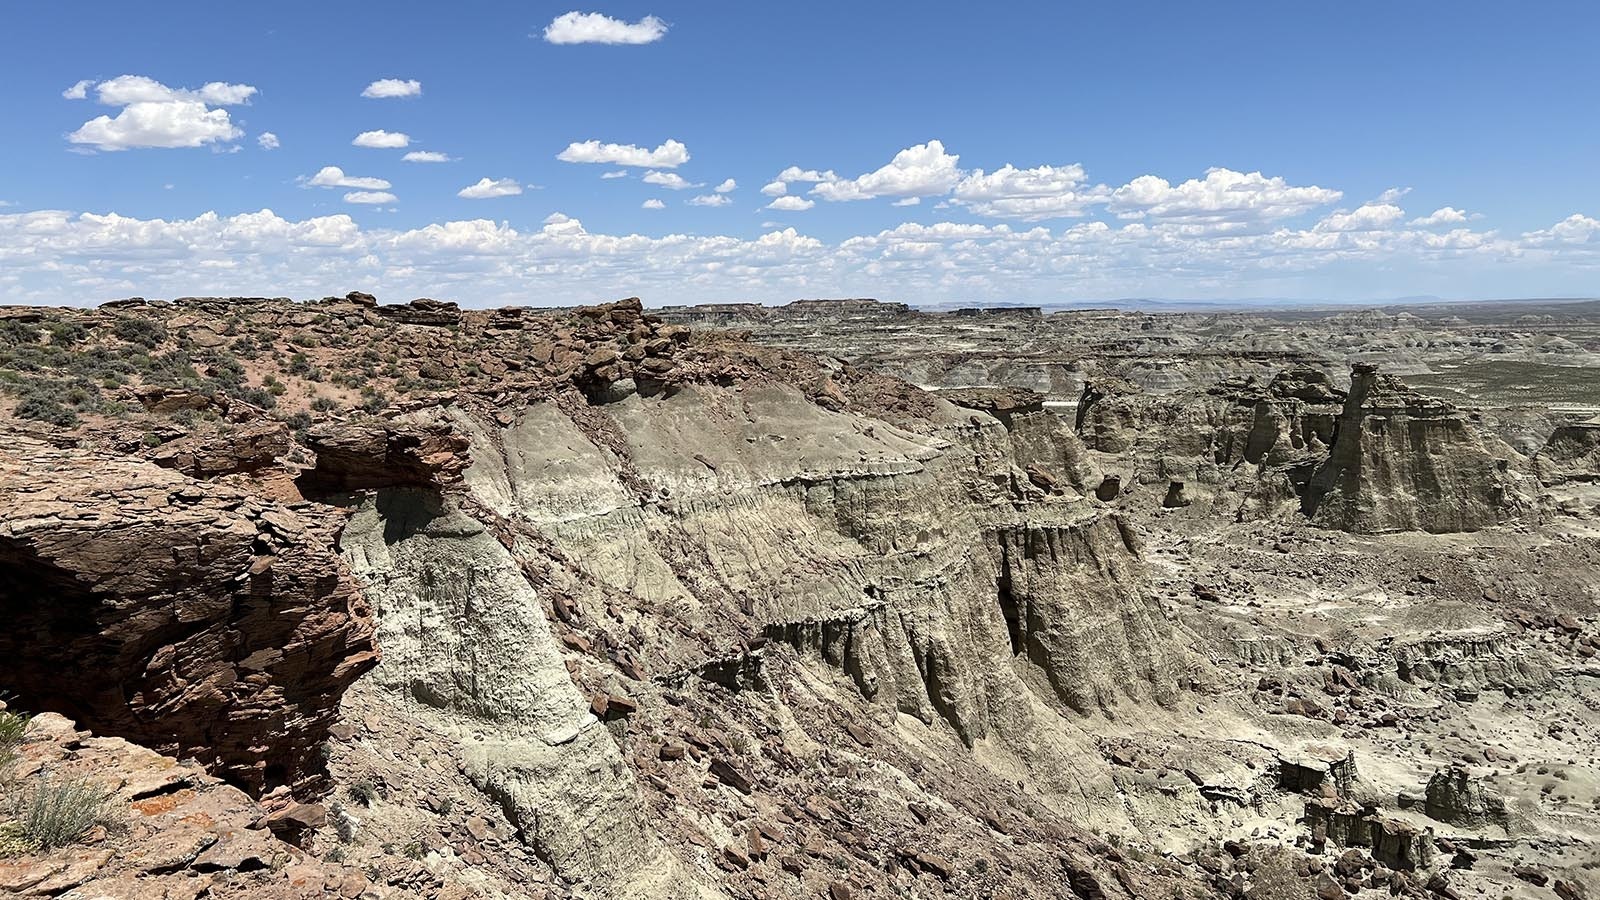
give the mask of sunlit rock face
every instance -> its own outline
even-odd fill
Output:
[[[1375,366],[1363,365],[1354,369],[1350,392],[1337,422],[1329,455],[1308,484],[1301,506],[1316,522],[1344,530],[1366,533],[1417,530],[1439,533],[1473,531],[1508,520],[1522,505],[1507,474],[1508,459],[1494,457],[1479,434],[1451,404],[1421,396],[1394,377],[1380,374]]]

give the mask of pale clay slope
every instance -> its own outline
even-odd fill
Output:
[[[691,540],[729,604],[747,598],[760,622],[827,620],[872,606],[849,639],[852,683],[867,689],[870,714],[914,744],[931,723],[952,727],[992,769],[1026,779],[1070,813],[1131,834],[1138,828],[1090,736],[1053,711],[1059,702],[1095,715],[1100,709],[1171,702],[1176,670],[1191,665],[1168,639],[1171,624],[1140,598],[1132,577],[1139,564],[1119,527],[1074,503],[1038,507],[1023,522],[1009,500],[970,470],[975,461],[1000,473],[1010,469],[1006,432],[996,423],[955,429],[966,447],[825,411],[788,388],[765,386],[740,392],[696,386],[663,400],[630,399],[613,408],[638,471],[675,508],[671,516],[630,503],[611,452],[597,448],[550,405],[534,404],[520,422],[495,435],[475,425],[469,491],[499,515],[540,523],[591,578],[668,609],[685,625],[715,631],[727,613],[680,582],[655,548],[667,528]],[[428,518],[421,495],[384,491],[363,505],[344,533],[345,555],[377,607],[384,660],[371,677],[397,704],[448,729],[495,792],[503,790],[559,873],[594,885],[599,894],[657,896],[661,885],[645,874],[673,869],[642,825],[635,788],[617,769],[616,746],[574,690],[536,596],[501,543],[457,511]],[[1004,565],[1027,645],[1016,659],[995,588]],[[936,683],[923,676],[918,658],[935,660]]]

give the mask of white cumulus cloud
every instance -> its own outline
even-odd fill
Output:
[[[820,180],[810,193],[829,201],[852,201],[883,197],[919,197],[945,194],[957,184],[964,174],[958,165],[960,156],[947,153],[939,140],[901,150],[887,165],[853,179]]]
[[[244,104],[259,91],[253,86],[220,82],[210,82],[197,89],[175,89],[153,79],[144,76],[122,75],[95,85],[98,102],[104,105],[125,106],[137,103],[156,103],[182,101],[196,101],[215,106],[228,106]]]
[[[1107,209],[1125,219],[1154,219],[1225,227],[1268,222],[1297,216],[1340,199],[1342,192],[1314,186],[1292,186],[1282,177],[1266,177],[1261,172],[1243,173],[1224,168],[1214,168],[1207,171],[1203,179],[1192,179],[1175,186],[1155,175],[1140,176],[1112,192]]]
[[[1464,224],[1470,217],[1462,210],[1447,206],[1438,209],[1426,216],[1419,217],[1410,221],[1410,225],[1421,227],[1427,227],[1450,224]]]
[[[468,199],[487,199],[518,195],[523,193],[523,186],[515,180],[510,178],[494,179],[484,177],[474,184],[460,190],[457,196]]]
[[[604,144],[597,140],[574,142],[557,155],[558,160],[574,163],[596,163],[659,169],[664,168],[674,168],[689,161],[690,155],[685,145],[675,140],[669,139],[653,150],[645,149],[634,145]]]
[[[273,150],[277,149],[281,146],[280,141],[276,134],[272,132],[263,132],[258,135],[257,140],[258,146],[264,150]]]
[[[733,201],[723,193],[713,193],[709,194],[696,196],[687,201],[689,205],[700,206],[718,207],[730,205]]]
[[[737,184],[736,180],[729,177],[712,189],[717,193],[723,194],[731,192],[737,189]]]
[[[600,177],[604,180],[616,179],[621,178],[626,178],[631,173],[627,170],[624,169],[605,172]]]
[[[1337,278],[1355,269],[1359,283],[1381,273],[1380,297],[1430,290],[1491,297],[1512,292],[1557,296],[1584,292],[1600,263],[1600,219],[1580,212],[1538,231],[1512,236],[1466,227],[1443,230],[1412,227],[1384,212],[1362,214],[1369,222],[1389,218],[1390,224],[1362,231],[1332,231],[1286,225],[1249,231],[1225,231],[1181,221],[1084,221],[1057,228],[964,222],[912,223],[826,242],[773,223],[759,237],[591,232],[578,219],[559,213],[528,229],[486,219],[437,222],[409,230],[359,227],[348,214],[291,221],[266,210],[233,216],[205,213],[183,220],[49,210],[0,212],[0,287],[16,302],[33,303],[220,292],[321,296],[356,273],[381,296],[452,295],[476,305],[516,302],[534,293],[562,305],[602,300],[622,278],[654,303],[865,295],[915,297],[925,301],[1000,299],[1042,302],[1122,296],[1327,297]],[[1374,200],[1366,207],[1399,206]]]
[[[802,211],[810,209],[815,205],[815,201],[792,195],[779,196],[764,208],[782,211]]]
[[[232,121],[228,111],[219,107],[244,104],[258,92],[254,86],[213,82],[196,89],[175,89],[144,76],[125,75],[95,84],[81,81],[62,93],[68,99],[86,99],[92,84],[100,104],[122,108],[115,117],[102,115],[88,121],[67,136],[70,142],[106,152],[140,148],[191,148],[229,143],[245,135]]]
[[[444,153],[435,151],[423,151],[419,150],[408,152],[402,156],[402,161],[420,163],[440,163],[453,161],[453,158]]]
[[[795,166],[790,166],[783,170],[777,177],[776,181],[785,183],[800,182],[812,183],[839,180],[838,176],[831,170],[826,171],[810,170],[803,170]]]
[[[1085,170],[1078,164],[1058,166],[1044,165],[1028,169],[1020,169],[1008,164],[989,174],[980,169],[966,176],[954,186],[953,198],[977,214],[997,218],[1013,218],[1035,221],[1086,215],[1092,205],[1106,200],[1106,188],[1087,188]]]
[[[1332,232],[1361,232],[1382,229],[1397,222],[1404,217],[1404,212],[1399,206],[1385,202],[1371,202],[1349,212],[1338,211],[1328,215],[1316,225],[1316,230]]]
[[[788,193],[788,186],[783,180],[775,180],[766,184],[760,189],[760,193],[767,196],[782,196]]]
[[[632,45],[648,44],[663,38],[668,28],[667,24],[655,16],[647,16],[633,23],[601,14],[572,11],[556,17],[543,31],[545,41],[556,44],[577,44],[588,43]]]
[[[421,95],[422,89],[421,81],[413,80],[389,79],[382,79],[371,82],[362,92],[361,97],[379,99],[412,97]]]
[[[349,176],[338,166],[326,166],[308,178],[303,177],[299,180],[304,186],[311,187],[340,188],[350,188],[373,191],[388,190],[392,186],[389,181],[374,177]]]
[[[360,133],[353,139],[352,144],[359,147],[381,149],[398,149],[408,147],[411,141],[410,136],[404,133],[390,132],[380,129]]]
[[[666,205],[660,198],[651,198],[644,201],[640,206],[644,209],[657,210],[664,209]]]
[[[1554,245],[1600,245],[1600,220],[1581,214],[1576,213],[1547,229],[1525,233],[1522,238],[1525,244],[1536,247],[1544,247]]]
[[[702,184],[692,183],[675,173],[654,171],[653,170],[646,173],[642,178],[642,182],[674,190],[682,190],[690,188],[703,186]]]
[[[353,204],[373,205],[391,203],[395,202],[397,198],[393,193],[382,191],[353,191],[345,194],[343,198],[345,202]]]

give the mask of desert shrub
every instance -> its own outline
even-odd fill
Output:
[[[78,423],[77,413],[101,411],[104,405],[99,386],[83,378],[57,379],[45,377],[7,379],[6,388],[20,399],[13,413],[19,418],[41,421],[61,427],[70,427]]]
[[[135,374],[139,368],[132,360],[145,357],[143,352],[131,353],[125,349],[113,350],[103,347],[66,353],[59,366],[69,373],[87,378],[102,379],[107,376],[125,376]]]
[[[194,367],[192,359],[187,352],[178,351],[159,355],[137,354],[130,360],[146,382],[155,385],[195,389],[204,387],[204,381]]]
[[[245,388],[239,392],[239,398],[245,402],[263,409],[271,409],[277,405],[277,399],[272,393],[260,388]]]
[[[370,808],[380,795],[377,785],[371,781],[364,780],[348,786],[347,793],[350,799]]]
[[[0,345],[15,346],[38,343],[40,331],[34,326],[12,319],[0,320]]]
[[[232,353],[223,351],[212,354],[205,359],[210,379],[221,388],[228,390],[236,390],[243,384],[245,376],[244,367]]]
[[[152,349],[160,345],[167,338],[167,331],[164,323],[138,316],[128,316],[117,320],[113,332],[119,339]]]
[[[292,355],[288,364],[287,370],[290,374],[299,375],[303,375],[311,371],[312,367],[308,359],[305,354],[296,352]]]
[[[13,413],[17,418],[38,421],[64,428],[68,428],[78,425],[79,419],[74,410],[49,397],[37,395],[27,395],[16,406]]]
[[[362,402],[361,407],[367,413],[375,414],[387,408],[389,404],[389,400],[386,394],[380,393],[375,393]]]
[[[335,800],[329,804],[330,819],[332,823],[336,834],[341,843],[351,844],[357,841],[358,820],[347,811],[339,801]]]
[[[50,345],[66,348],[72,347],[80,343],[88,337],[89,331],[78,321],[71,319],[50,321],[45,328],[50,337]]]
[[[95,825],[111,825],[115,823],[111,803],[112,793],[103,786],[87,778],[42,774],[19,786],[12,800],[10,813],[22,836],[39,849],[48,850],[66,846],[76,841]]]
[[[310,408],[314,411],[319,412],[330,412],[338,409],[338,403],[332,399],[327,397],[319,396],[313,399],[310,404]]]

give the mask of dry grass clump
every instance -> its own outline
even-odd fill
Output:
[[[15,778],[13,770],[25,736],[28,716],[7,710],[0,710],[0,858],[47,851],[75,843],[96,826],[115,827],[119,822],[112,800],[113,792],[92,779],[78,776],[65,776],[43,772],[23,778]]]

